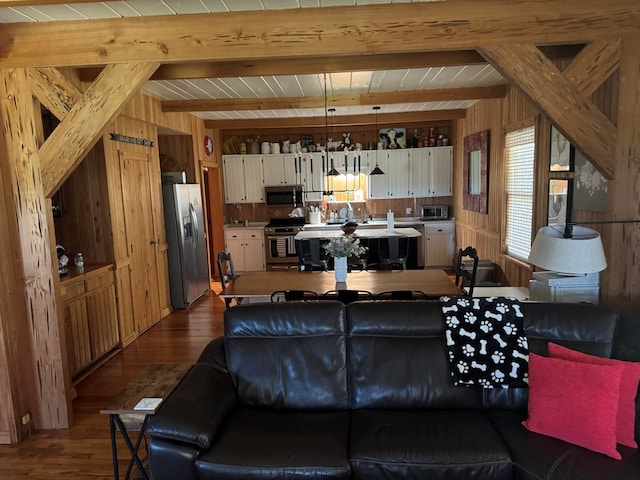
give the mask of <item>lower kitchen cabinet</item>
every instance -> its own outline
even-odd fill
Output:
[[[70,375],[75,377],[92,365],[120,346],[113,270],[111,266],[94,269],[86,267],[87,273],[73,273],[71,278],[62,280],[61,284],[64,315],[65,338]]]
[[[454,222],[444,222],[430,223],[425,225],[425,267],[446,267],[453,268],[455,249],[455,227]]]
[[[229,228],[225,229],[225,247],[227,252],[231,254],[233,261],[235,273],[240,273],[248,271],[261,271],[265,270],[265,258],[264,229],[250,228],[242,227],[240,228]]]

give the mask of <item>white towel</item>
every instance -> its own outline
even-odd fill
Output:
[[[294,255],[296,254],[295,235],[290,235],[286,238],[288,239],[288,243],[287,254],[290,255]]]
[[[286,247],[287,249],[286,242],[287,238],[285,237],[278,237],[276,240],[277,244],[276,246],[277,252],[277,256],[280,257],[285,257],[286,255]]]

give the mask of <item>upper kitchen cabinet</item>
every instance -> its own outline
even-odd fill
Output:
[[[381,150],[369,152],[368,158],[368,171],[370,172],[377,164],[384,173],[384,175],[369,175],[368,192],[368,198],[373,199],[406,198],[409,197],[409,150]]]
[[[410,175],[409,196],[418,198],[425,197],[439,197],[452,195],[452,146],[446,146],[444,147],[434,147],[409,150],[410,157],[409,167]]]
[[[301,179],[301,175],[298,171],[298,167],[296,155],[292,154],[272,154],[262,156],[263,173],[265,186],[295,185],[300,183]]]
[[[307,153],[302,156],[302,178],[304,201],[307,202],[319,202],[323,201],[324,182],[323,161],[323,153],[319,152],[314,153]]]
[[[262,155],[225,155],[223,158],[223,167],[225,194],[225,203],[260,203],[264,202],[264,178],[262,160]]]

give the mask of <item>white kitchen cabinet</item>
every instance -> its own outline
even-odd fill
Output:
[[[323,201],[324,179],[322,168],[323,166],[322,153],[318,152],[316,153],[310,153],[302,154],[301,162],[302,168],[302,180],[305,202],[319,202]],[[325,158],[325,173],[326,171],[326,160]]]
[[[430,222],[425,224],[425,239],[424,243],[425,249],[425,267],[453,267],[455,247],[455,226],[453,221],[446,222]]]
[[[261,228],[225,228],[225,249],[232,257],[235,271],[237,274],[248,271],[265,271],[265,259],[264,230]]]
[[[377,162],[385,175],[368,175],[368,198],[373,199],[404,198],[408,197],[409,187],[409,151],[404,150],[388,150],[372,151],[368,157],[368,173],[374,168]]]
[[[448,146],[446,147],[433,147],[409,150],[410,154],[409,169],[410,174],[409,183],[409,196],[414,198],[452,196],[452,147]]]
[[[429,160],[429,196],[435,197],[448,196],[452,196],[452,147],[442,147],[428,148]]]
[[[264,180],[264,185],[269,186],[292,185],[301,184],[302,176],[300,172],[296,173],[296,168],[298,168],[295,163],[297,157],[293,154],[272,154],[262,156],[262,160]]]
[[[225,190],[225,203],[259,203],[264,202],[264,179],[262,161],[262,155],[225,155],[223,158],[223,170]]]

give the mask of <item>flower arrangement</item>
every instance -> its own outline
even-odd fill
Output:
[[[360,240],[352,235],[349,235],[341,237],[333,238],[330,242],[323,245],[323,247],[330,256],[335,258],[340,257],[344,257],[359,256],[367,252],[367,247],[361,246],[360,244]]]

